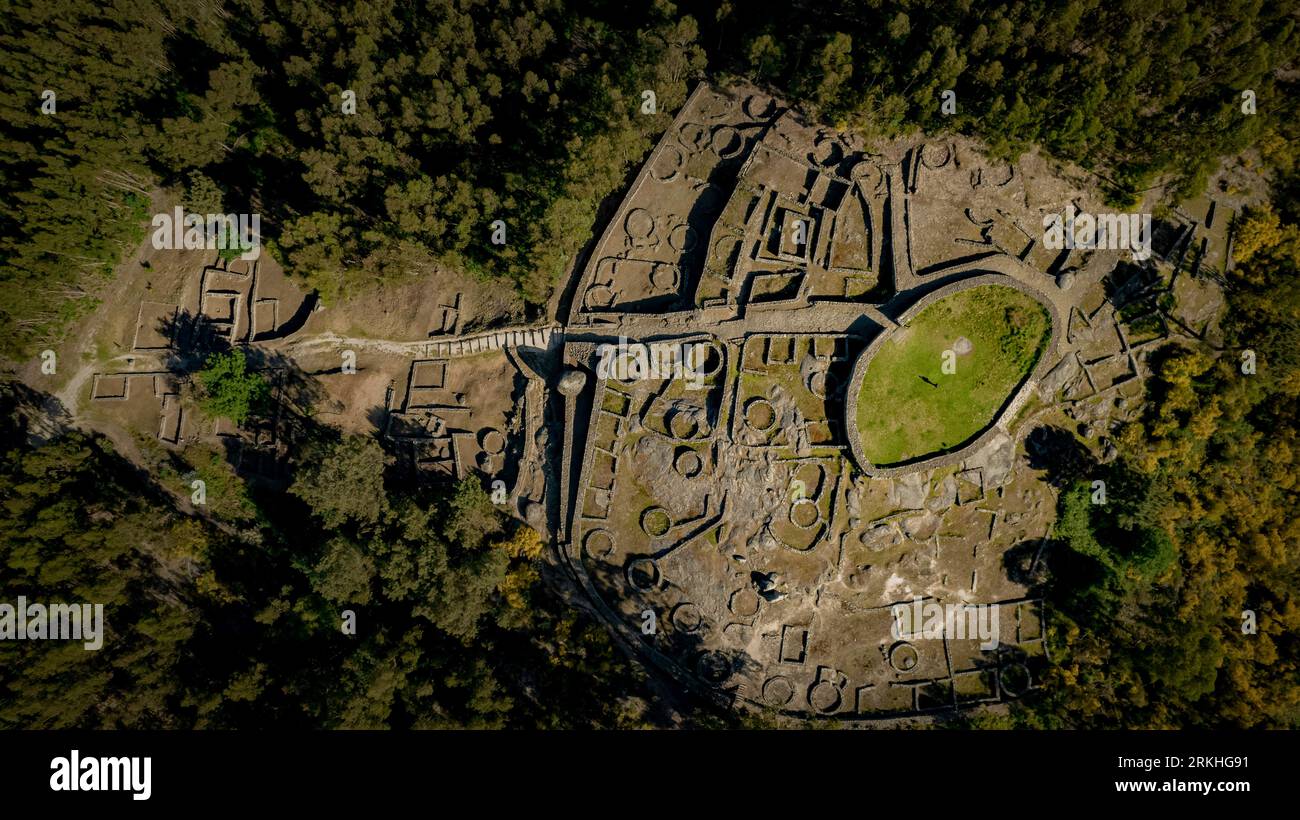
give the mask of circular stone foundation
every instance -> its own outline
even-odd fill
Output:
[[[755,430],[761,432],[766,432],[772,428],[776,421],[776,413],[770,402],[761,398],[753,398],[745,405],[744,416],[746,424]]]
[[[669,245],[676,251],[680,253],[688,253],[694,250],[698,242],[698,236],[694,228],[686,224],[678,224],[669,235]]]
[[[888,653],[888,659],[890,666],[899,672],[905,673],[915,669],[919,662],[919,654],[914,645],[904,641],[900,641],[892,646]]]
[[[669,145],[663,147],[660,153],[651,163],[650,176],[658,182],[669,182],[676,178],[685,162],[685,157],[682,151],[674,146]]]
[[[744,152],[745,140],[738,130],[730,126],[721,126],[712,133],[711,148],[718,157],[725,160],[740,156]]]
[[[921,151],[921,155],[922,163],[928,167],[936,169],[944,167],[948,164],[951,159],[952,152],[949,145],[942,143],[931,143],[924,146]]]
[[[677,288],[679,279],[678,272],[674,266],[666,264],[657,264],[652,269],[650,275],[650,284],[656,291],[672,291]]]
[[[804,498],[794,501],[790,508],[789,517],[792,524],[803,529],[811,529],[819,523],[821,516],[816,503],[811,499]]]
[[[479,444],[482,450],[487,453],[493,455],[499,454],[504,451],[506,440],[504,434],[500,431],[494,428],[485,428],[480,433],[479,440]]]
[[[641,557],[634,559],[628,563],[625,573],[630,586],[637,591],[646,592],[658,587],[660,573],[657,564],[650,558]]]
[[[584,293],[584,305],[589,309],[595,309],[608,308],[613,304],[615,297],[614,291],[609,287],[602,285],[593,285]]]
[[[655,231],[655,221],[653,217],[647,210],[638,208],[630,211],[625,219],[624,225],[628,236],[637,241],[643,241],[649,239]]]
[[[695,450],[688,447],[681,447],[674,457],[674,470],[681,476],[685,478],[693,478],[701,473],[703,465],[701,457]]]
[[[605,559],[612,555],[614,548],[614,541],[611,533],[603,529],[594,529],[585,536],[583,543],[584,548],[589,555],[598,559]]]
[[[712,134],[701,124],[688,122],[683,124],[678,132],[678,139],[684,147],[695,153],[699,153],[707,149]]]
[[[690,602],[684,602],[673,608],[670,619],[674,626],[685,633],[695,633],[703,626],[704,618],[699,606]]]
[[[741,618],[747,618],[757,614],[760,604],[760,598],[752,589],[744,588],[735,591],[731,594],[728,605],[731,612]]]
[[[998,672],[999,685],[1002,692],[1012,697],[1017,697],[1025,693],[1032,685],[1032,677],[1028,668],[1023,663],[1015,663],[1001,668]]]
[[[668,422],[669,430],[674,437],[682,440],[695,438],[701,431],[700,421],[696,412],[679,408],[672,412]]]
[[[653,506],[643,511],[640,518],[640,524],[643,531],[652,537],[659,537],[667,533],[671,526],[671,518],[663,507]]]
[[[838,141],[831,137],[824,136],[817,138],[808,157],[817,165],[827,166],[837,164],[843,157],[843,150]]]
[[[850,171],[850,177],[865,194],[870,195],[877,194],[884,184],[884,174],[880,167],[868,161],[864,160],[854,165]]]
[[[824,713],[832,712],[839,707],[842,697],[840,690],[831,682],[824,680],[813,685],[810,689],[808,695],[808,702],[810,707],[819,712]]]
[[[702,351],[698,353],[692,353],[689,361],[699,375],[705,378],[710,378],[720,373],[723,363],[723,357],[716,345],[705,342],[701,342],[702,347],[694,349]]]
[[[773,676],[763,684],[762,693],[763,701],[770,705],[778,707],[787,705],[792,700],[795,690],[793,683],[787,676]]]
[[[815,370],[809,374],[805,385],[811,394],[819,398],[825,399],[834,392],[838,384],[834,374],[828,370]]]
[[[759,121],[770,119],[776,108],[776,104],[771,98],[764,95],[752,94],[744,100],[743,109],[745,114],[754,120]]]

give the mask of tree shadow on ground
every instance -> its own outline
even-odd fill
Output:
[[[383,405],[375,405],[366,410],[366,418],[374,426],[374,431],[372,434],[381,444],[385,443],[387,426],[389,422],[390,413],[390,409]]]
[[[1026,440],[1026,451],[1031,469],[1047,471],[1046,479],[1050,485],[1059,490],[1066,488],[1076,481],[1089,477],[1097,470],[1098,462],[1086,445],[1072,433],[1062,428],[1053,426],[1040,426],[1031,431]]]
[[[178,375],[185,376],[201,368],[210,355],[229,351],[233,346],[222,332],[222,328],[205,315],[192,313],[187,310],[182,310],[159,321],[156,331],[168,341],[169,352],[164,360],[164,368]]]
[[[311,442],[336,437],[333,432],[316,418],[322,406],[332,402],[327,392],[318,379],[306,372],[292,359],[278,351],[265,351],[255,348],[245,348],[244,352],[251,368],[263,373],[271,383],[271,394],[268,406],[256,422],[273,426],[274,439],[288,447],[290,456]]]
[[[1004,569],[1009,580],[1036,592],[1041,590],[1048,581],[1050,576],[1048,569],[1049,559],[1052,553],[1063,545],[1049,537],[1021,541],[1004,551],[1002,561]]]
[[[636,639],[606,623],[634,661],[648,672],[650,686],[670,705],[703,725],[737,728],[744,715],[729,706],[737,696],[732,688],[741,678],[751,677],[761,671],[761,664],[744,651],[708,644],[706,637],[718,634],[704,620],[693,630],[694,622],[682,608],[695,606],[680,600],[675,606],[666,607],[655,600],[654,591],[664,592],[675,586],[670,579],[657,575],[649,594],[634,589],[627,580],[627,565],[642,556],[632,555],[620,566],[604,561],[590,561],[585,563],[592,584],[618,618],[617,601],[624,599],[632,600],[635,614],[627,625]],[[670,662],[673,668],[664,668],[652,658],[655,652]],[[606,613],[596,615],[598,621],[605,621]],[[647,624],[653,624],[653,633],[647,634]],[[677,682],[689,684],[684,690]]]

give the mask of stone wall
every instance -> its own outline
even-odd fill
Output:
[[[1057,351],[1062,335],[1063,320],[1053,300],[1046,294],[1020,280],[1007,275],[983,273],[950,283],[928,293],[901,314],[898,320],[900,327],[906,327],[908,322],[926,308],[940,300],[967,289],[987,285],[998,285],[1013,288],[1035,299],[1049,311],[1051,328],[1048,342],[1033,370],[992,420],[974,439],[954,450],[891,467],[879,467],[872,464],[863,454],[857,422],[857,404],[867,367],[891,333],[883,333],[876,337],[858,357],[845,397],[845,428],[855,463],[866,474],[873,477],[891,477],[913,472],[958,464],[985,445],[1013,415],[1034,388],[1037,381],[1057,359]]]

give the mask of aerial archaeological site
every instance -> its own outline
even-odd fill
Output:
[[[1054,494],[1046,478],[1058,429],[1078,430],[1101,461],[1116,455],[1110,430],[1137,410],[1146,352],[1172,334],[1213,334],[1213,309],[1167,316],[1157,305],[1157,280],[1131,262],[1134,251],[1049,249],[1041,240],[1043,215],[1064,214],[1081,193],[1038,169],[988,161],[959,140],[912,141],[873,151],[852,137],[805,123],[779,101],[753,88],[699,86],[652,153],[578,275],[553,371],[558,462],[551,465],[550,525],[560,554],[604,618],[656,667],[716,697],[797,714],[848,720],[897,717],[1016,698],[1034,687],[1046,655],[1047,612],[1029,588],[1054,516]],[[1223,242],[1203,211],[1170,228],[1163,251],[1174,256],[1194,237]],[[700,353],[680,356],[698,378],[645,378],[663,345]],[[941,605],[947,628],[919,641],[928,605]],[[597,358],[602,345],[630,362],[599,379]],[[900,634],[900,606],[923,615]],[[967,603],[992,607],[976,625]]]
[[[877,146],[804,121],[785,103],[751,86],[700,83],[655,146],[566,289],[557,321],[465,332],[475,310],[459,292],[423,292],[411,317],[428,338],[353,338],[325,325],[329,314],[265,261],[177,251],[174,273],[149,276],[135,305],[113,309],[110,366],[84,366],[59,392],[65,405],[114,429],[150,433],[164,452],[200,439],[220,443],[240,474],[275,483],[293,438],[292,419],[272,417],[241,426],[188,407],[176,382],[181,361],[219,340],[257,350],[276,392],[319,391],[322,417],[339,426],[377,430],[412,475],[481,476],[550,546],[547,556],[579,585],[593,611],[657,674],[721,702],[839,720],[894,718],[1015,699],[1038,685],[1050,613],[1030,591],[1054,517],[1056,495],[1047,478],[1061,437],[1084,442],[1100,462],[1117,454],[1111,431],[1139,409],[1147,353],[1172,335],[1214,334],[1215,291],[1182,261],[1193,242],[1206,248],[1198,265],[1223,264],[1230,207],[1204,197],[1159,226],[1103,221],[1091,247],[1048,247],[1043,220],[1092,205],[1085,193],[1037,163],[991,162],[962,138],[918,139]],[[1188,294],[1171,313],[1158,298],[1172,287]]]
[[[338,15],[289,0],[149,14],[82,9],[57,20],[33,6],[3,35],[16,63],[2,90],[13,103],[2,185],[18,205],[0,249],[5,460],[0,479],[0,728],[1162,728],[1299,725],[1300,517],[1295,516],[1299,261],[1295,10],[1133,12],[911,3],[842,15],[704,2],[631,4],[532,2],[350,5]]]

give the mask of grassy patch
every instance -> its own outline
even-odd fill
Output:
[[[896,464],[961,445],[989,424],[1003,404],[1034,367],[1049,336],[1050,320],[1047,310],[1032,297],[1002,285],[984,285],[956,293],[929,306],[885,341],[867,368],[857,404],[857,423],[864,454],[875,465]],[[958,338],[970,340],[970,352],[955,356],[955,373],[943,373],[945,351],[956,351]]]

